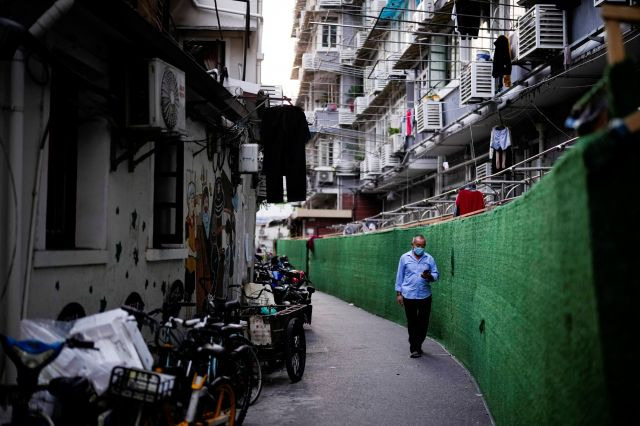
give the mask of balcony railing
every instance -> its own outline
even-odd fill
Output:
[[[302,57],[302,71],[324,71],[340,73],[340,72],[344,71],[340,63],[339,52],[332,52],[328,53],[304,53]]]

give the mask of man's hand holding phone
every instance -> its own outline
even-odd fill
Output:
[[[432,281],[433,279],[433,278],[430,272],[430,268],[427,268],[422,272],[421,277],[429,281]]]

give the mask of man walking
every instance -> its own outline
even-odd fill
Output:
[[[431,283],[438,279],[439,273],[434,258],[424,251],[426,240],[423,235],[416,235],[412,241],[412,250],[402,255],[399,262],[395,287],[398,305],[404,306],[407,319],[411,358],[419,358],[423,353],[421,346],[426,337],[427,333],[432,300],[431,295]]]

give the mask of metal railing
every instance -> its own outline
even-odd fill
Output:
[[[366,224],[373,224],[376,230],[394,227],[415,225],[431,220],[437,221],[447,219],[453,215],[455,208],[455,196],[459,190],[464,188],[471,184],[476,184],[484,195],[486,206],[490,208],[494,206],[501,205],[516,199],[529,190],[531,186],[542,178],[552,167],[545,166],[535,167],[527,164],[552,152],[563,151],[579,138],[575,137],[565,141],[519,162],[503,170],[465,183],[457,186],[440,194],[407,204],[393,210],[379,213],[373,216],[346,224],[332,225],[331,228],[337,231],[354,230],[346,233],[353,234],[372,231]],[[518,173],[523,176],[519,179],[495,179],[508,173],[514,178]],[[523,191],[518,195],[514,195],[519,189]],[[435,174],[428,178],[436,178]]]

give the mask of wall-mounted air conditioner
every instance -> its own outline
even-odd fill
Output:
[[[383,90],[387,86],[388,82],[388,75],[386,67],[382,66],[381,70],[375,70],[372,76],[375,76],[375,80],[373,80],[373,87],[372,92],[379,92]]]
[[[143,64],[134,65],[129,71],[127,78],[126,103],[126,127],[142,129],[151,129],[171,131],[182,133],[186,133],[186,89],[184,72],[159,59],[155,58]]]
[[[416,122],[416,126],[417,132],[423,132],[427,130],[426,126],[426,122],[424,112],[424,106],[423,108],[424,101],[419,101],[416,105],[415,112]]]
[[[350,65],[352,65],[354,60],[355,60],[356,55],[356,51],[355,49],[347,48],[349,49],[344,49],[340,51],[340,60],[341,64]]]
[[[376,155],[372,153],[367,153],[365,156],[365,160],[367,163],[367,173],[371,175],[381,174],[380,163],[380,159],[379,155]]]
[[[400,162],[398,158],[394,156],[393,145],[390,143],[386,143],[382,146],[381,153],[381,168],[382,170],[390,168],[394,168],[399,165]]]
[[[566,44],[566,16],[564,11],[557,9],[553,4],[536,4],[525,12],[525,14],[518,18],[518,40],[517,55],[518,59],[542,59],[551,51],[562,49]]]
[[[399,153],[404,151],[404,146],[405,138],[402,134],[396,133],[398,134],[395,134],[390,137],[393,150],[393,153]]]
[[[493,97],[495,92],[494,83],[494,79],[492,76],[492,62],[473,62],[463,69],[461,73],[460,86],[460,105],[476,103],[483,101],[485,99]]]
[[[342,126],[349,126],[353,125],[354,121],[355,121],[356,113],[352,112],[348,109],[340,109],[339,111],[338,124]]]
[[[367,107],[368,105],[368,97],[367,95],[355,98],[355,111],[357,115],[362,114]]]
[[[443,128],[443,102],[431,101],[422,101],[422,105],[424,120],[425,121],[424,128],[427,130],[439,130]]]
[[[490,162],[487,162],[476,166],[476,179],[483,179],[489,176],[491,176],[492,172],[492,167]]]
[[[314,169],[316,177],[316,182],[318,185],[325,184],[333,184],[334,180],[335,173],[333,167],[317,167]]]

